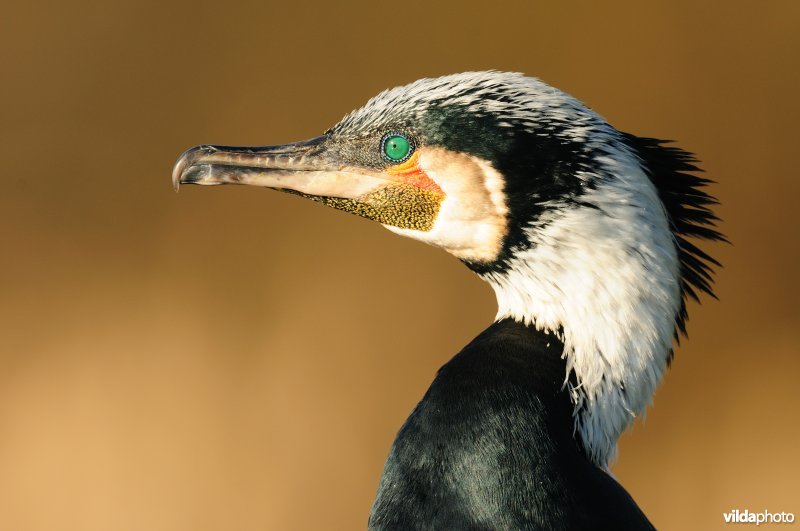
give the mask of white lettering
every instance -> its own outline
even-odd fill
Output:
[[[795,519],[794,513],[786,512],[780,512],[772,513],[766,510],[758,513],[752,512],[747,509],[742,510],[734,509],[729,512],[723,513],[723,518],[726,524],[733,523],[751,523],[758,526],[764,523],[794,523]]]

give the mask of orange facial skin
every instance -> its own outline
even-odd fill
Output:
[[[398,182],[408,184],[443,196],[445,195],[443,191],[436,182],[426,175],[419,165],[419,152],[415,152],[407,161],[387,168],[387,172],[395,177]]]

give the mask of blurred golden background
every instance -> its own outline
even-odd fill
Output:
[[[722,204],[723,229],[735,245],[713,245],[712,251],[725,265],[716,283],[720,300],[691,305],[690,333],[647,415],[623,439],[615,473],[659,529],[723,528],[722,512],[738,509],[800,512],[798,299],[797,134],[800,121],[800,3],[793,2],[439,3],[114,1],[27,3],[6,6],[0,24],[0,151],[3,160],[0,226],[4,250],[0,278],[0,530],[363,530],[387,451],[395,434],[442,364],[492,321],[496,307],[491,289],[446,253],[390,234],[379,225],[287,195],[245,187],[171,189],[170,172],[175,158],[188,146],[206,142],[239,145],[281,143],[317,135],[380,90],[428,76],[485,68],[525,71],[577,96],[623,131],[675,140],[700,156]]]

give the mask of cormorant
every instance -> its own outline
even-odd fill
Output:
[[[447,250],[495,288],[499,308],[495,322],[441,368],[428,391],[400,430],[388,457],[368,524],[371,530],[425,530],[652,529],[652,525],[621,485],[607,471],[621,433],[645,410],[672,356],[672,340],[685,331],[686,299],[711,290],[713,259],[687,238],[724,239],[715,229],[714,200],[703,188],[710,182],[698,176],[693,155],[658,140],[620,132],[578,100],[538,80],[515,73],[488,71],[425,79],[380,93],[316,139],[284,145],[260,147],[197,146],[183,153],[174,167],[173,184],[249,184],[289,192],[379,222],[391,231]]]

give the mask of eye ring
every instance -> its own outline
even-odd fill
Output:
[[[411,138],[401,133],[392,131],[383,135],[381,142],[381,152],[384,159],[393,164],[398,164],[404,162],[410,158],[415,149],[415,144]]]

